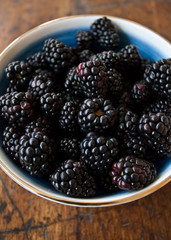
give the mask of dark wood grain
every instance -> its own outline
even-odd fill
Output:
[[[122,240],[171,240],[171,183],[156,192],[145,198],[131,203],[119,206],[104,208],[80,208],[65,206],[47,201],[30,193],[18,185],[13,181],[0,169],[0,240],[51,240],[56,239],[85,240],[89,239],[96,240],[109,240],[113,239]],[[92,1],[86,0],[60,0],[56,1],[36,0],[6,0],[0,2],[0,51],[2,51],[10,42],[23,33],[39,24],[52,19],[69,15],[77,14],[92,13],[105,14],[122,17],[136,21],[154,30],[171,41],[171,0],[96,0]]]

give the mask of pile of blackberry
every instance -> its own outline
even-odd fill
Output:
[[[31,175],[49,180],[57,191],[72,197],[93,197],[99,193],[114,192],[120,190],[140,190],[153,182],[157,174],[155,166],[158,158],[162,161],[171,156],[171,63],[169,59],[162,59],[155,62],[141,57],[135,45],[128,45],[123,48],[119,46],[120,38],[116,27],[110,19],[103,17],[92,23],[89,31],[79,30],[75,36],[77,47],[70,47],[56,39],[47,39],[41,51],[37,52],[23,60],[9,63],[5,70],[9,85],[4,95],[0,97],[0,117],[6,124],[3,134],[2,146],[8,156]]]

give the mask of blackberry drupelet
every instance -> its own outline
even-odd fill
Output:
[[[105,175],[102,174],[100,175],[101,174],[97,175],[96,180],[97,178],[97,186],[98,184],[100,188],[108,192],[113,192],[111,193],[117,192],[115,191],[119,188],[115,185],[117,184],[114,184],[111,180],[111,176],[110,178],[109,174]]]
[[[72,67],[68,72],[64,83],[65,89],[68,92],[73,95],[74,95],[78,96],[81,90],[79,89],[78,80],[78,76],[76,72],[77,67],[76,69],[76,67]]]
[[[95,39],[100,45],[102,47],[106,50],[110,50],[114,49],[118,46],[119,42],[119,37],[115,27],[111,21],[111,20],[105,17],[104,17],[96,20],[91,26],[91,31]]]
[[[154,150],[161,156],[171,156],[171,117],[167,116],[163,113],[148,113],[150,114],[145,114],[140,118],[139,123],[139,131],[142,136],[147,140],[149,146]]]
[[[82,105],[78,114],[78,122],[80,125],[81,130],[85,131],[86,132],[95,131],[100,132],[104,132],[114,125],[115,122],[117,117],[117,112],[115,108],[112,105],[110,101],[111,100],[106,100],[102,98],[95,98],[91,99],[86,99]]]
[[[64,91],[62,92],[63,96],[63,97],[65,101],[66,102],[71,102],[75,103],[75,106],[76,104],[79,108],[81,106],[85,98],[83,98],[83,96],[81,94],[77,96],[70,94],[69,92]]]
[[[119,115],[119,123],[117,131],[118,136],[122,136],[128,133],[132,136],[137,136],[138,134],[138,130],[139,118],[137,114],[133,113],[133,112],[128,110],[123,107],[120,107],[118,111]]]
[[[52,127],[49,119],[43,116],[40,117],[35,120],[31,122],[26,125],[25,130],[25,134],[29,136],[34,132],[42,132],[44,134],[49,136],[50,135],[52,131]]]
[[[105,66],[100,60],[96,59],[92,61],[90,61],[84,62],[79,64],[76,71],[78,75],[78,84],[81,89],[83,93],[86,97],[97,97],[101,95],[101,96],[105,97],[107,92],[108,83],[107,70]]]
[[[111,97],[113,98],[120,95],[121,93],[122,92],[124,79],[123,79],[122,75],[113,68],[109,68],[107,72],[108,78],[108,92],[110,96]]]
[[[84,166],[88,167],[89,171],[94,173],[92,174],[98,174],[98,173],[102,174],[106,174],[110,168],[112,163],[117,159],[117,157],[119,150],[118,146],[118,142],[115,138],[111,137],[96,136],[91,135],[91,136],[85,138],[81,143],[81,161]]]
[[[80,154],[80,142],[75,138],[63,138],[60,142],[60,147],[59,145],[60,150],[64,157],[66,159],[70,157],[73,159],[78,159]]]
[[[41,132],[33,132],[30,136],[26,135],[21,136],[20,141],[20,150],[19,148],[20,161],[21,165],[31,174],[29,175],[40,176],[46,176],[51,172],[52,160],[52,152],[51,143],[48,137]]]
[[[4,131],[3,133],[3,137],[2,146],[5,151],[10,158],[16,162],[19,162],[19,141],[21,136],[23,135],[23,131],[15,126],[16,125],[11,125],[13,126],[7,126]]]
[[[23,126],[27,124],[31,119],[33,119],[35,111],[34,112],[35,103],[32,94],[31,94],[27,92],[11,92],[13,93],[8,93],[0,97],[0,107],[1,111],[0,113],[2,118],[3,118],[10,124],[14,123],[19,126]]]
[[[144,78],[147,83],[148,84],[149,84],[152,89],[156,94],[169,100],[171,100],[171,62],[165,59],[161,59],[163,60],[157,61],[151,65],[150,65],[145,69]]]
[[[86,49],[82,51],[81,51],[79,55],[79,61],[81,62],[85,62],[90,60],[90,59],[94,54],[91,50],[87,49]]]
[[[27,88],[28,83],[31,78],[33,73],[32,69],[27,62],[21,61],[15,61],[10,63],[9,63],[7,67],[5,69],[6,76],[9,81],[9,83],[8,87],[6,91],[9,93],[16,91],[20,92],[21,91],[25,91]]]
[[[146,140],[142,137],[138,135],[139,136],[132,136],[128,134],[125,134],[123,138],[122,139],[123,147],[123,151],[125,154],[126,155],[133,155],[137,157],[142,158],[146,156],[147,150],[147,144]]]
[[[139,103],[143,104],[147,102],[149,100],[150,94],[150,89],[148,85],[143,81],[142,81],[135,83],[133,86],[132,91],[132,95],[131,95],[135,102],[139,104]]]
[[[47,39],[44,44],[43,50],[45,54],[45,57],[49,65],[56,73],[65,72],[70,65],[71,65],[72,59],[73,56],[71,51],[68,46],[65,45],[61,42],[57,40],[53,39]]]
[[[61,192],[69,196],[74,197],[93,197],[96,193],[96,187],[95,182],[92,176],[90,176],[86,169],[82,166],[80,162],[76,162],[73,160],[67,160],[63,162],[62,162],[60,166],[56,169],[55,173],[50,176],[50,179],[51,183],[57,191]]]
[[[119,58],[118,54],[111,50],[107,51],[104,51],[100,53],[95,54],[97,55],[92,56],[91,60],[98,58],[105,64],[107,68],[110,68],[119,69]]]
[[[156,176],[156,170],[153,164],[143,159],[137,158],[134,156],[127,156],[119,159],[119,161],[115,162],[112,166],[112,170],[110,173],[111,179],[112,177],[112,181],[119,189],[126,190],[139,190],[147,186],[153,182]]]
[[[27,57],[26,61],[28,64],[30,66],[35,69],[41,68],[45,68],[47,67],[47,63],[45,57],[45,53],[43,52],[38,52],[31,55],[32,56]]]
[[[78,129],[77,118],[78,113],[77,106],[75,103],[68,101],[70,102],[66,102],[63,107],[60,114],[59,123],[60,127],[67,132],[73,133],[74,132]]]
[[[76,35],[76,41],[78,46],[82,49],[90,49],[92,45],[93,41],[93,36],[91,32],[87,31],[78,31]]]
[[[148,66],[153,64],[154,63],[150,60],[145,58],[141,58],[141,71],[143,74],[145,70]]]
[[[42,96],[41,95],[40,102],[41,108],[43,113],[47,116],[53,118],[59,115],[60,111],[61,110],[64,103],[64,101],[63,97],[61,93],[47,93]]]
[[[42,96],[47,93],[53,92],[54,90],[55,85],[51,76],[49,76],[47,72],[43,73],[40,73],[35,75],[33,79],[29,82],[29,85],[27,91],[31,93],[34,97],[36,101],[39,101],[41,96]]]
[[[165,113],[166,116],[171,116],[171,101],[168,100],[163,98],[164,99],[160,99],[152,103],[148,106],[145,108],[143,112],[147,114],[150,113],[156,113],[160,112],[161,113]]]

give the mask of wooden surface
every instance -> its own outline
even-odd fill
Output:
[[[56,204],[40,198],[30,193],[22,188],[14,182],[0,169],[0,240],[63,240],[67,239],[72,240],[171,240],[171,183],[147,197],[129,204],[114,207],[102,208],[82,208],[70,207]],[[149,27],[171,41],[171,0],[71,0],[12,0],[0,0],[0,51],[2,51],[10,42],[23,33],[39,24],[52,19],[69,15],[89,13],[107,14],[127,18],[143,24]]]

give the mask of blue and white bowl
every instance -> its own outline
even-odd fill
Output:
[[[143,190],[133,192],[129,191],[121,191],[116,193],[105,195],[107,194],[100,193],[95,197],[90,199],[76,198],[72,198],[59,193],[54,189],[48,181],[32,177],[24,170],[16,165],[5,153],[0,146],[0,166],[13,180],[26,189],[33,193],[46,199],[65,204],[76,206],[107,206],[116,205],[129,202],[143,197],[155,191],[163,186],[171,180],[171,158],[167,158],[158,162],[157,168],[158,172],[156,180]],[[81,15],[79,16],[74,16],[57,19],[45,23],[29,31],[18,38],[9,45],[0,55],[0,95],[3,95],[8,84],[5,78],[4,70],[8,63],[14,60],[23,60],[30,55],[42,49],[44,41],[48,38],[54,38],[59,40],[70,46],[76,46],[75,35],[78,30],[89,30],[91,25],[96,19],[102,17],[98,15]],[[117,25],[121,40],[121,47],[128,44],[134,44],[137,46],[141,56],[154,61],[171,57],[171,46],[169,42],[154,32],[136,23],[126,20],[118,18],[107,16],[109,18]],[[0,123],[0,141],[2,141],[2,134],[4,127],[2,120]]]

